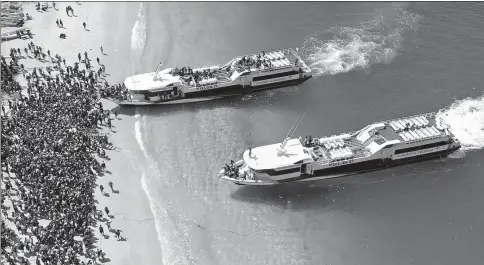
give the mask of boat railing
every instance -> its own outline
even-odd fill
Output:
[[[302,64],[304,69],[309,72],[312,70],[307,66],[307,65],[303,59],[302,59],[298,53],[298,52],[291,48],[287,49],[284,49],[284,54],[289,54],[289,53],[296,57],[301,64]]]
[[[445,137],[443,136],[449,136],[445,134],[444,135],[440,134],[435,136],[425,137],[421,138],[407,141],[403,141],[403,143],[407,144],[416,143],[420,142],[425,141],[441,138]]]
[[[268,53],[277,52],[281,52],[285,55],[292,55],[298,59],[300,65],[302,65],[302,68],[306,70],[306,72],[310,72],[311,70],[310,69],[304,61],[299,55],[293,48],[286,48],[284,49],[274,50],[265,52],[266,54]],[[256,68],[256,71],[252,71],[255,72],[264,72],[277,70],[282,69],[292,68],[296,65],[292,62],[290,64],[282,66],[275,66],[264,68],[265,69]],[[261,54],[261,52],[253,54],[239,56],[233,59],[223,66],[222,68],[226,67],[232,64],[235,60],[240,59],[246,57],[253,58],[251,57],[257,56]]]
[[[391,119],[383,121],[381,122],[384,123],[388,123],[392,121],[403,119],[408,119],[412,118],[419,117],[423,116],[427,118],[434,118],[436,116],[436,112],[427,112],[429,113],[419,114],[413,115],[400,118],[396,119]]]
[[[358,158],[364,157],[368,155],[368,152],[366,151],[362,151],[364,152],[354,153],[352,156],[338,159],[326,158],[326,157],[322,159],[315,161],[321,165],[327,165],[331,163],[338,162],[342,162]]]
[[[285,55],[290,54],[300,59],[301,61],[301,59],[298,54],[297,54],[293,48],[285,48],[287,49],[282,49],[267,51],[263,51],[267,54],[268,53],[277,52],[281,52]],[[237,59],[239,59],[245,57],[251,57],[256,56],[261,54],[263,52],[257,52],[259,53],[251,54],[247,55],[239,56],[233,59],[228,63],[225,65],[227,65]]]
[[[294,66],[291,62],[291,64],[283,66],[278,66],[280,67],[274,66],[265,68],[261,69],[255,72],[265,72],[277,70],[289,68],[295,67]]]
[[[217,78],[216,77],[216,82],[211,83],[202,85],[196,83],[193,85],[187,82],[186,85],[191,87],[201,89],[201,88],[205,88],[209,87],[207,88],[213,87],[218,84],[223,82],[228,83],[228,81],[224,81]]]

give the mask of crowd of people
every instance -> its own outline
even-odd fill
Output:
[[[234,161],[232,160],[231,159],[230,164],[225,164],[224,168],[224,172],[226,176],[236,179],[239,178],[239,168],[236,166]]]
[[[101,96],[102,98],[120,100],[120,101],[124,100],[128,100],[128,93],[126,88],[124,84],[116,84],[112,86],[106,86],[106,88],[105,89],[101,91]]]
[[[11,54],[13,54],[12,49],[10,54],[12,59],[7,64],[6,58],[2,56],[1,57],[1,90],[2,94],[6,93],[10,94],[11,93],[20,92],[21,88],[20,84],[15,80],[15,76],[20,73],[21,68],[17,58]]]
[[[187,82],[193,81],[197,86],[203,79],[214,78],[215,76],[216,71],[209,68],[205,69],[201,71],[194,71],[192,68],[188,67],[184,67],[180,68],[175,68],[169,73],[175,76],[179,76]]]
[[[2,248],[2,264],[29,264],[28,258],[34,259],[36,264],[95,264],[105,258],[101,248],[95,246],[94,228],[100,227],[99,222],[106,222],[109,229],[118,239],[122,239],[119,229],[111,229],[109,211],[105,206],[104,212],[97,209],[93,193],[96,186],[96,178],[105,168],[105,163],[98,161],[106,157],[105,150],[113,148],[106,135],[100,133],[100,126],[111,126],[111,115],[99,101],[102,95],[110,94],[115,88],[109,87],[104,78],[104,67],[100,67],[97,71],[92,69],[86,52],[85,59],[68,66],[60,55],[54,55],[30,41],[23,51],[19,48],[11,50],[9,63],[3,56],[1,65],[2,83],[2,94],[17,94],[2,107],[1,132],[2,136],[1,147],[2,183],[5,188],[2,198],[1,238]],[[25,69],[20,60],[26,57],[34,58],[44,62],[54,62],[53,67]],[[27,79],[26,91],[17,93],[22,89],[14,77],[21,74]],[[16,225],[19,234],[7,226],[7,221]],[[81,71],[80,62],[86,66]],[[11,205],[6,205],[7,198]]]

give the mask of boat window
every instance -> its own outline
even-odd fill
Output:
[[[395,151],[395,154],[406,153],[406,152],[410,152],[423,149],[431,148],[440,146],[448,144],[449,143],[445,141],[441,141],[439,142],[433,143],[419,146],[411,147],[398,150]]]
[[[133,90],[132,93],[134,94],[147,95],[152,94],[148,91],[144,90]]]
[[[240,75],[241,76],[246,76],[250,74],[250,72],[245,72]]]
[[[274,74],[262,76],[258,76],[253,78],[253,81],[259,81],[274,78],[280,77],[287,76],[295,74],[299,74],[298,73],[297,71],[288,71],[290,72],[286,72]]]
[[[253,171],[257,173],[265,173],[269,175],[281,175],[290,173],[299,172],[300,171],[300,167],[298,166],[299,167],[290,168],[282,170],[268,169],[258,170],[250,169]]]

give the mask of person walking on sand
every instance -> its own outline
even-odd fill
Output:
[[[86,27],[87,23],[86,25],[86,22],[83,22],[83,26],[85,30],[87,30]]]
[[[100,235],[104,235],[104,231],[102,225],[99,225],[99,232],[102,234]]]
[[[102,54],[104,55],[103,47],[101,45],[100,49]]]
[[[109,217],[109,212],[110,212],[108,208],[109,207],[105,207],[104,209],[108,217]]]
[[[116,229],[115,234],[117,238],[117,239],[121,239],[121,234],[120,236],[121,230],[120,229]]]
[[[98,64],[100,64],[100,60],[98,56],[96,59]]]
[[[78,60],[81,61],[81,55],[82,54],[78,53]]]
[[[114,190],[113,187],[113,183],[111,180],[108,185],[110,186],[112,192]]]
[[[61,19],[59,19],[59,23],[61,28],[65,28],[63,26],[63,23]]]
[[[103,185],[100,185],[100,190],[103,195],[104,193],[104,189]]]
[[[58,18],[56,21],[57,27],[60,27],[59,20]]]

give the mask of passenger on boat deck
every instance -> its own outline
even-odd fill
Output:
[[[308,147],[312,146],[313,142],[313,139],[311,135],[310,134],[308,139],[307,135],[304,139],[304,142],[303,143],[304,147]]]
[[[227,176],[235,179],[239,177],[239,172],[236,166],[235,165],[233,160],[232,159],[229,165],[226,164],[224,168],[224,171],[226,175]]]
[[[201,72],[195,72],[189,67],[183,67],[179,69],[176,67],[169,73],[175,76],[179,76],[183,79],[188,82],[192,80],[197,84],[203,79],[216,77],[215,76],[215,72],[210,69],[206,69]]]
[[[256,68],[260,68],[263,64],[266,67],[272,67],[272,62],[269,60],[267,60],[263,57],[265,56],[265,52],[262,52],[262,55],[260,54],[257,55],[255,60],[246,56],[241,59],[238,63],[238,66],[242,68],[241,70],[243,70],[252,66],[255,65]]]

